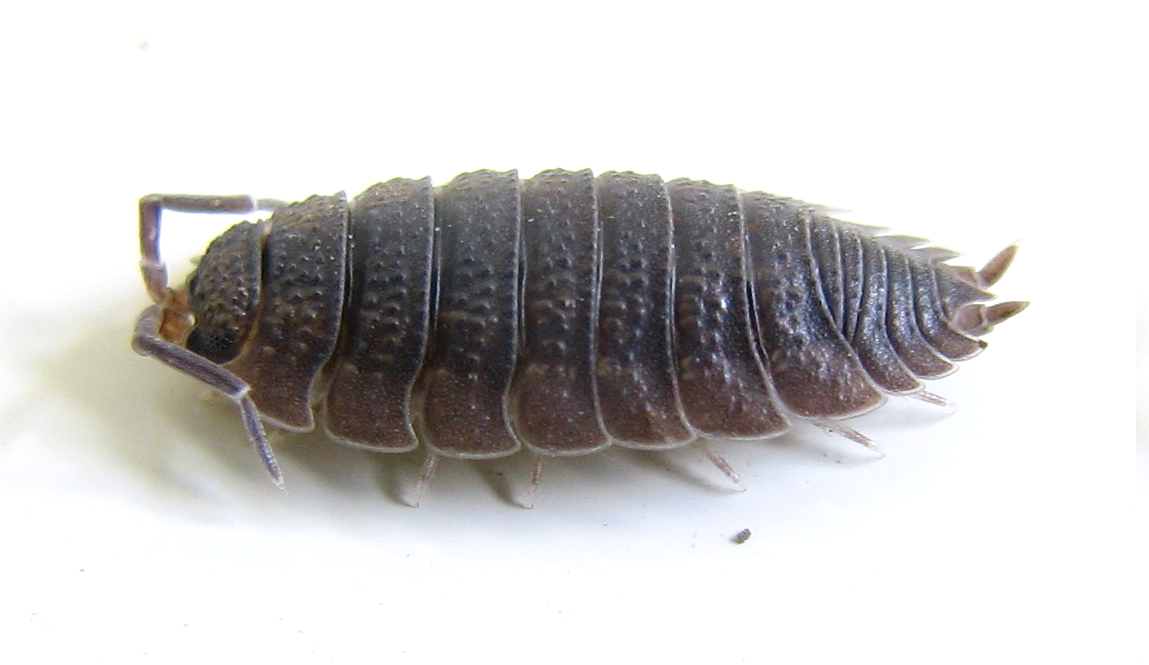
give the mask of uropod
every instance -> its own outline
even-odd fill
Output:
[[[796,200],[707,182],[630,173],[550,170],[523,181],[516,172],[477,171],[436,187],[427,179],[392,179],[350,200],[342,193],[289,204],[246,196],[150,195],[140,199],[141,270],[153,304],[139,316],[133,348],[205,383],[237,403],[249,438],[277,485],[283,482],[262,423],[301,433],[320,425],[333,440],[380,452],[429,451],[420,489],[439,458],[487,459],[507,456],[525,447],[538,455],[532,493],[544,458],[588,454],[612,445],[662,450],[709,439],[762,439],[781,434],[793,419],[805,419],[869,446],[871,441],[841,421],[880,406],[888,395],[909,395],[944,404],[920,382],[944,376],[985,347],[981,336],[1028,305],[1017,300],[992,304],[987,288],[1003,276],[1017,249],[1010,245],[979,270],[948,264],[958,254],[909,238],[833,219],[825,209]],[[163,210],[209,213],[271,213],[265,220],[238,223],[212,241],[184,286],[171,289],[159,248]]]

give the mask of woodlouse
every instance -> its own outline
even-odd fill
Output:
[[[985,305],[1017,249],[1009,246],[980,270],[946,264],[956,253],[831,218],[824,209],[795,200],[703,182],[630,173],[551,170],[521,181],[516,171],[467,173],[436,189],[429,180],[396,179],[373,186],[351,202],[343,193],[290,204],[241,196],[149,195],[140,200],[142,271],[153,304],[137,320],[133,348],[204,382],[238,403],[249,436],[277,484],[282,480],[260,419],[294,432],[314,429],[314,408],[331,438],[374,450],[398,453],[426,444],[429,458],[499,458],[526,447],[544,456],[583,455],[613,444],[646,449],[670,448],[704,438],[761,439],[786,431],[789,417],[809,419],[868,446],[870,440],[838,421],[878,407],[886,394],[909,394],[937,402],[918,379],[941,377],[986,346],[980,336],[1026,307],[1024,301]],[[274,211],[268,220],[238,223],[212,242],[184,288],[169,289],[159,247],[161,210],[208,212]]]

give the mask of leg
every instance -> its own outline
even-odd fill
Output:
[[[740,478],[728,461],[716,453],[711,447],[706,439],[699,437],[696,441],[697,444],[706,455],[710,461],[732,481],[738,491],[745,491],[745,487]]]
[[[827,420],[814,420],[814,424],[822,428],[830,433],[842,436],[862,445],[881,456],[885,456],[876,442],[856,430],[837,421]]]
[[[162,303],[167,296],[167,272],[159,251],[160,218],[163,210],[208,213],[248,213],[260,210],[274,210],[283,206],[283,202],[271,199],[254,199],[246,195],[226,195],[222,196],[196,195],[150,194],[140,199],[139,206],[141,268],[147,289],[154,303]]]
[[[953,403],[941,396],[931,392],[923,390],[911,394],[908,396],[940,407],[947,408],[953,407]]]
[[[428,449],[420,475],[415,490],[415,495],[411,507],[419,507],[421,502],[421,498],[435,474],[440,456],[434,452]]]
[[[277,487],[283,488],[283,479],[261,423],[258,411],[250,395],[250,387],[238,377],[219,366],[177,345],[163,339],[158,332],[161,316],[161,305],[154,305],[142,313],[137,322],[132,344],[134,350],[141,355],[153,357],[181,372],[201,381],[230,398],[239,406],[248,437],[256,449],[264,465]]]
[[[527,502],[522,507],[528,509],[533,509],[540,485],[543,471],[543,464],[544,458],[536,453],[533,454],[534,462],[528,493]]]

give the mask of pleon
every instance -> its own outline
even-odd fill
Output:
[[[911,256],[909,262],[914,290],[914,305],[918,326],[923,336],[932,349],[948,359],[958,361],[970,358],[980,352],[986,345],[984,341],[973,338],[957,331],[946,319],[938,293],[935,268],[923,259]]]
[[[930,347],[919,329],[915,310],[913,278],[908,260],[903,251],[883,245],[888,273],[887,330],[891,342],[905,366],[920,378],[937,378],[953,372],[956,367],[945,360]],[[878,238],[880,247],[884,239]]]
[[[863,279],[862,297],[856,326],[850,342],[869,376],[884,391],[895,394],[912,393],[922,388],[921,384],[902,362],[891,342],[887,331],[888,279],[886,256],[882,248],[873,237],[851,229],[841,229],[842,238],[848,237],[856,241],[862,253]]]
[[[800,416],[814,418],[839,418],[865,412],[879,405],[885,399],[870,381],[858,358],[837,329],[821,299],[821,290],[810,249],[809,218],[814,214],[801,203],[760,193],[744,193],[742,197],[752,261],[754,298],[760,338],[774,386],[785,405]]]

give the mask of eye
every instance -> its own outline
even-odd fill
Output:
[[[222,363],[232,359],[236,354],[236,345],[234,337],[194,329],[189,336],[186,347],[189,350],[216,363]]]

